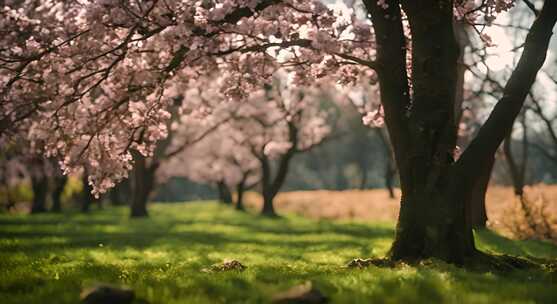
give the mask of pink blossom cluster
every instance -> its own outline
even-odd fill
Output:
[[[272,83],[278,72],[287,74],[289,86],[302,88],[326,80],[340,85],[357,84],[375,68],[375,37],[369,20],[357,17],[353,9],[341,3],[326,5],[318,0],[163,0],[134,1],[104,0],[58,1],[8,0],[0,10],[0,59],[0,137],[23,132],[36,152],[59,158],[66,173],[87,167],[96,194],[102,193],[126,176],[132,165],[131,149],[148,157],[152,154],[157,142],[167,136],[168,108],[175,97],[193,88],[215,72],[219,75],[217,92],[223,97],[190,111],[190,117],[208,120],[216,112],[232,108],[248,112],[283,113],[286,122],[313,118],[300,129],[302,134],[296,148],[303,148],[319,141],[325,132],[320,115],[314,116],[304,98],[295,97],[301,93],[293,89],[283,105],[270,102],[263,106],[254,106],[250,100],[267,95],[261,88]],[[455,15],[460,18],[482,14],[488,19],[512,6],[512,1],[487,0],[479,8],[474,1],[456,1]],[[288,145],[281,141],[285,133],[278,128],[270,133],[253,135],[254,140],[271,145],[266,149],[270,155],[284,151]],[[184,103],[195,102],[193,98],[186,98]],[[378,2],[386,9],[386,1]]]
[[[224,183],[233,188],[247,177],[249,185],[261,177],[261,159],[274,160],[287,153],[306,151],[323,141],[331,132],[329,113],[322,109],[320,91],[309,88],[290,89],[285,85],[286,79],[274,79],[272,85],[253,92],[249,97],[231,107],[225,93],[219,90],[222,77],[203,78],[203,85],[198,83],[185,92],[180,122],[175,125],[173,139],[169,151],[176,151],[185,146],[178,154],[163,164],[160,177],[183,176],[200,183]]]

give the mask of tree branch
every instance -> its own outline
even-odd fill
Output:
[[[546,0],[538,17],[534,22],[526,38],[524,50],[518,63],[503,91],[503,96],[495,106],[488,119],[480,129],[476,137],[462,155],[455,165],[455,169],[462,173],[463,181],[468,182],[472,179],[475,173],[471,168],[485,165],[490,157],[492,157],[503,140],[511,132],[515,118],[520,112],[526,97],[530,90],[545,60],[553,28],[557,20],[557,1],[551,0]]]

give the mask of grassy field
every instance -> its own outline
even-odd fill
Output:
[[[82,288],[98,281],[131,286],[138,297],[151,303],[267,303],[275,293],[309,280],[334,303],[557,303],[557,273],[537,270],[502,273],[468,271],[436,261],[418,266],[399,265],[393,269],[372,267],[361,269],[344,268],[345,264],[353,258],[379,257],[385,255],[393,236],[393,222],[373,223],[350,221],[312,220],[290,215],[279,219],[266,219],[238,212],[214,203],[152,204],[150,219],[130,220],[126,208],[112,208],[86,215],[69,213],[60,215],[47,214],[38,216],[0,215],[0,303],[77,303]],[[492,252],[557,260],[557,246],[546,242],[508,240],[488,231],[476,234],[480,249]],[[245,271],[206,273],[201,270],[226,259],[235,259],[248,267]]]
[[[355,190],[333,191],[324,190],[302,191],[280,192],[274,202],[278,213],[292,213],[315,219],[355,219],[369,222],[382,221],[395,222],[398,216],[400,203],[400,191],[395,188],[396,198],[389,198],[388,193],[385,189],[368,189],[366,190]],[[487,191],[486,202],[487,215],[489,220],[487,224],[489,228],[503,235],[513,238],[536,237],[536,233],[529,231],[520,202],[515,196],[512,187],[491,185]],[[542,218],[546,219],[554,232],[557,242],[557,185],[536,184],[524,187],[525,197],[530,203],[533,216],[538,220]],[[262,197],[257,192],[247,192],[246,197],[246,204],[260,210],[262,203]],[[517,229],[523,232],[519,234],[515,233]]]

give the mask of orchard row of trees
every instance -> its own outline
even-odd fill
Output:
[[[64,175],[85,170],[94,195],[99,196],[127,177],[134,166],[134,215],[145,215],[144,205],[154,182],[160,155],[190,153],[188,167],[200,166],[199,180],[248,186],[258,178],[265,203],[263,213],[273,215],[272,201],[285,179],[291,157],[325,141],[329,134],[328,114],[313,101],[315,92],[341,87],[361,90],[361,101],[347,96],[362,109],[365,123],[386,124],[402,191],[400,214],[390,259],[411,260],[433,257],[461,264],[486,256],[475,249],[472,229],[489,177],[489,171],[499,145],[511,135],[515,119],[523,112],[523,106],[544,63],[557,16],[557,1],[547,0],[541,5],[522,0],[536,17],[529,25],[516,65],[493,94],[496,104],[459,151],[459,132],[465,112],[467,71],[473,72],[478,63],[465,61],[467,52],[477,53],[468,32],[488,46],[491,40],[482,30],[494,24],[497,15],[514,7],[513,0],[423,0],[363,0],[351,8],[338,3],[328,6],[318,0],[126,1],[109,0],[79,3],[71,2],[9,1],[1,9],[0,27],[5,34],[0,37],[2,63],[0,137],[8,142],[23,137],[32,152],[59,159]],[[228,132],[228,142],[217,139],[211,142],[213,131]],[[487,67],[478,70],[492,86]],[[185,117],[185,131],[172,123]],[[533,113],[547,115],[543,108],[533,105]],[[199,141],[194,153],[183,147]],[[198,123],[207,128],[203,131],[187,125]],[[250,167],[260,171],[251,178]],[[202,173],[212,171],[209,179]]]

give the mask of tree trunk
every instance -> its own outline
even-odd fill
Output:
[[[271,174],[271,169],[268,158],[266,156],[262,156],[260,160],[262,169],[262,185],[263,206],[261,211],[261,215],[273,217],[277,215],[274,209],[273,202],[274,197],[272,189]]]
[[[158,162],[153,161],[153,163],[149,165],[147,163],[147,159],[138,153],[134,153],[133,189],[132,202],[130,206],[130,216],[133,218],[148,217],[147,205],[149,197],[155,186],[155,173],[159,166]]]
[[[120,188],[119,190],[118,185],[115,186],[115,187],[110,190],[109,195],[110,202],[111,204],[116,206],[121,204],[120,193],[119,195]]]
[[[90,207],[91,205],[95,200],[95,199],[91,192],[92,191],[92,187],[88,182],[88,176],[86,172],[82,175],[82,181],[83,187],[82,194],[81,207],[81,211],[86,213],[90,211]]]
[[[273,201],[283,185],[286,179],[289,169],[289,165],[291,160],[297,151],[298,137],[298,128],[292,121],[288,121],[288,129],[289,139],[292,144],[291,148],[283,155],[279,159],[275,176],[273,177],[270,162],[266,155],[262,155],[259,159],[261,164],[262,178],[261,185],[262,183],[263,207],[260,213],[263,215],[273,217],[277,216],[273,205]]]
[[[218,190],[219,194],[219,201],[224,204],[229,205],[231,205],[233,201],[231,192],[225,182],[218,182],[217,185]]]
[[[397,196],[395,196],[394,187],[394,180],[396,172],[396,169],[392,167],[392,161],[391,159],[387,165],[386,164],[385,177],[385,185],[387,189],[389,194],[389,198],[393,199]]]
[[[510,174],[512,180],[514,192],[515,195],[522,197],[524,192],[525,177],[526,171],[526,166],[528,154],[528,139],[525,119],[526,115],[523,111],[521,119],[521,122],[523,130],[521,163],[519,165],[514,156],[512,146],[512,133],[507,136],[504,141],[503,145],[503,149],[506,161],[508,165]]]
[[[65,174],[60,176],[56,176],[54,179],[54,188],[51,195],[52,200],[52,204],[51,211],[54,212],[61,212],[62,208],[61,207],[61,197],[65,187],[67,183],[68,178]]]
[[[130,181],[129,179],[125,179],[118,184],[112,189],[110,191],[109,196],[110,202],[111,204],[116,206],[123,205],[127,205],[126,202],[129,202],[131,196]]]
[[[452,2],[442,4],[437,1],[401,1],[409,20],[412,38],[412,109],[408,118],[408,149],[402,150],[394,149],[399,158],[406,158],[403,164],[399,165],[403,194],[395,240],[391,249],[391,257],[395,260],[413,260],[432,257],[459,263],[475,250],[472,232],[465,222],[464,195],[458,187],[459,180],[450,169],[453,162],[452,152],[456,144],[456,117],[454,108],[456,95],[457,75],[457,60],[459,56],[459,50],[453,27]]]
[[[443,2],[430,0],[412,1],[386,0],[389,7],[380,7],[378,2],[373,0],[363,0],[371,17],[376,37],[377,49],[376,61],[382,103],[385,111],[385,119],[395,154],[402,192],[400,213],[394,242],[389,254],[393,260],[412,260],[434,257],[453,263],[463,263],[477,254],[474,244],[472,228],[466,221],[466,204],[478,179],[477,168],[486,166],[505,136],[509,133],[513,122],[522,107],[525,98],[545,58],[552,29],[557,19],[557,1],[545,1],[543,8],[527,36],[523,53],[504,90],[504,96],[498,103],[474,139],[456,163],[452,156],[456,143],[456,112],[454,108],[456,95],[458,47],[453,28],[453,1]],[[407,15],[412,37],[412,78],[408,77],[406,70],[406,44],[399,3]],[[412,83],[412,91],[408,87],[408,78]]]
[[[466,204],[466,208],[467,224],[473,228],[485,228],[487,220],[486,203],[486,196],[492,171],[495,161],[495,157],[492,157],[486,167],[479,168],[478,177],[471,194],[470,200]]]
[[[242,181],[237,185],[237,198],[236,207],[235,205],[236,210],[243,211],[245,210],[243,203],[243,196],[245,188],[245,183],[246,182]]]
[[[417,260],[430,257],[435,257],[447,261],[458,263],[462,263],[475,252],[472,230],[466,224],[464,214],[464,203],[462,193],[456,190],[457,185],[444,186],[431,192],[420,190],[403,198],[395,240],[391,249],[391,258],[395,260]]]
[[[523,196],[523,188],[524,186],[521,174],[519,171],[518,166],[512,152],[512,138],[510,134],[504,141],[503,148],[504,153],[506,162],[508,165],[510,174],[509,174],[512,180],[514,193],[517,196]]]
[[[359,189],[361,190],[365,190],[368,178],[367,165],[366,167],[365,162],[361,161],[360,160],[360,165],[361,179]]]
[[[33,197],[31,209],[31,214],[43,213],[47,211],[46,207],[46,203],[48,191],[48,180],[45,175],[41,172],[36,176],[32,176],[31,181],[32,183]]]
[[[269,194],[264,194],[263,197],[263,207],[261,212],[261,216],[262,215],[270,217],[276,217],[277,215],[275,211],[273,202],[274,198],[275,197]]]
[[[386,159],[387,161],[385,167],[384,179],[385,181],[385,187],[387,188],[390,198],[395,198],[394,187],[394,181],[397,170],[397,168],[393,153],[394,153],[389,140],[385,130],[382,128],[376,128],[376,132],[380,139],[383,145]]]

